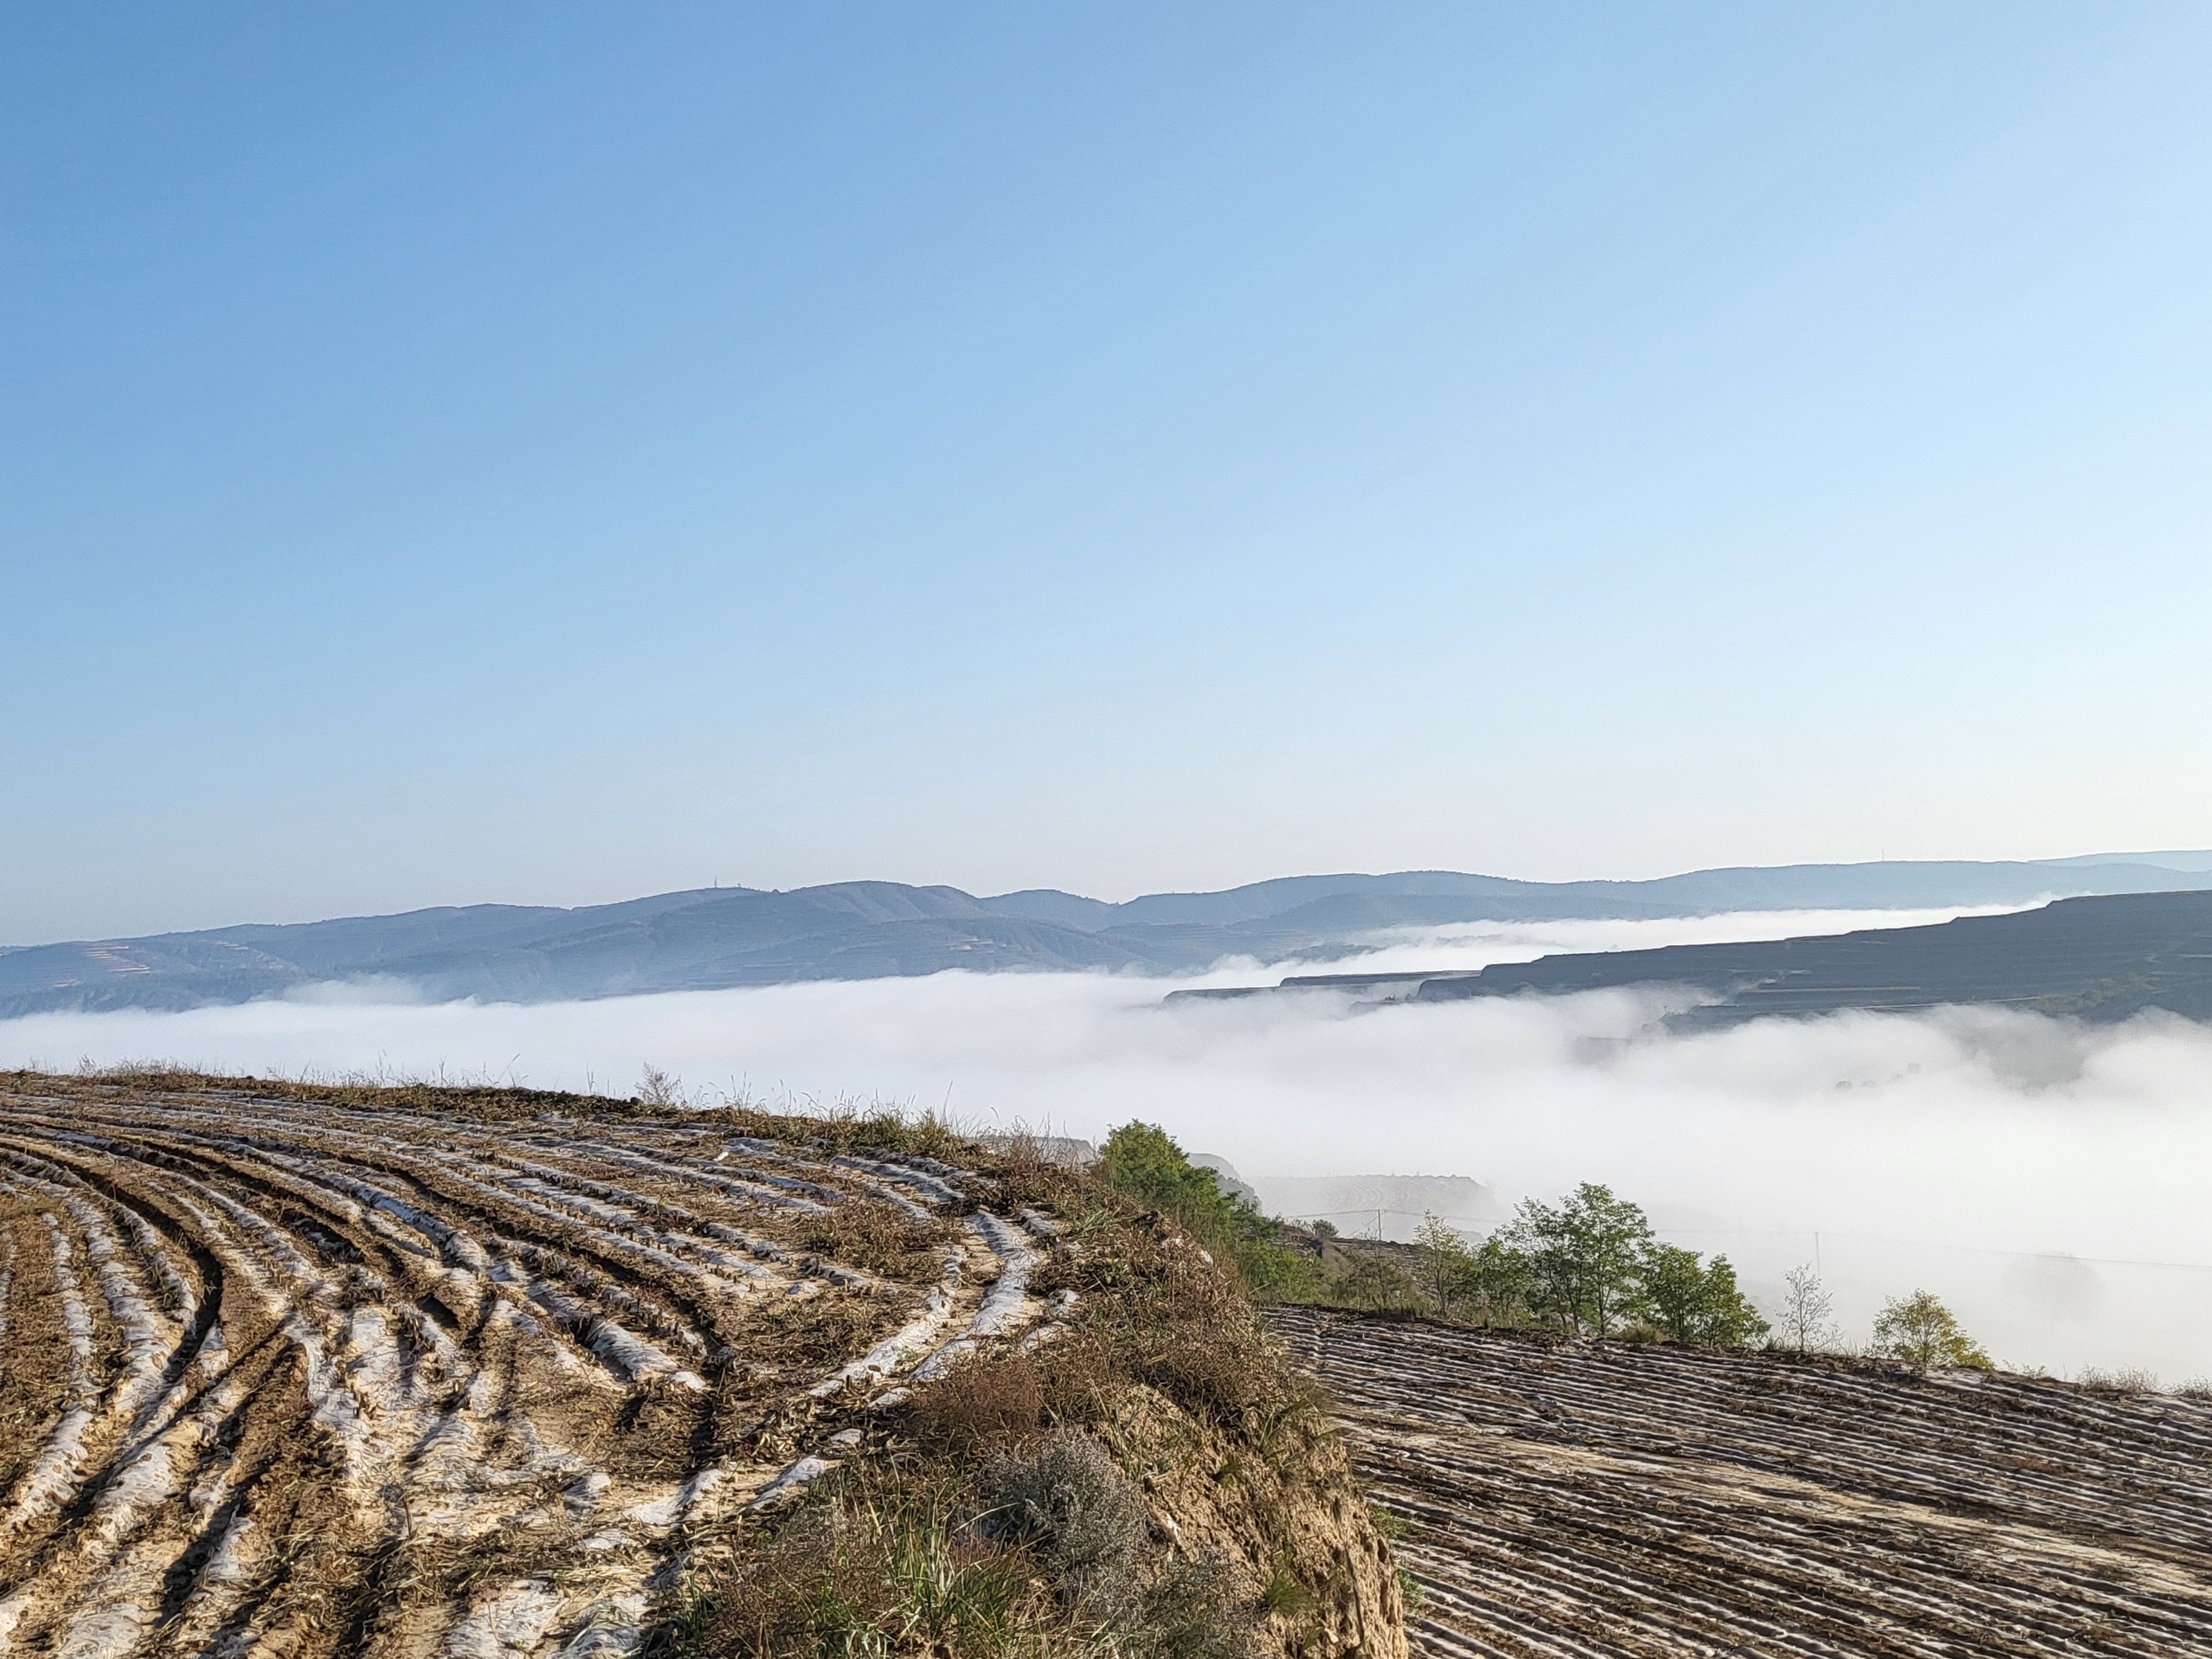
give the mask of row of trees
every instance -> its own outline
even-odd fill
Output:
[[[1197,1241],[1238,1273],[1261,1300],[1322,1301],[1375,1309],[1414,1309],[1480,1327],[1559,1329],[1595,1338],[1623,1334],[1734,1348],[1769,1343],[1805,1352],[1837,1347],[1829,1298],[1810,1268],[1793,1270],[1772,1325],[1744,1294],[1726,1256],[1706,1257],[1657,1239],[1643,1210],[1601,1185],[1585,1183],[1557,1206],[1523,1202],[1511,1224],[1476,1246],[1432,1214],[1419,1227],[1413,1271],[1383,1252],[1358,1251],[1336,1275],[1284,1242],[1282,1225],[1241,1195],[1224,1191],[1213,1172],[1192,1164],[1178,1144],[1158,1127],[1134,1122],[1112,1132],[1097,1170],[1109,1185],[1175,1219]],[[1919,1366],[1985,1366],[1990,1361],[1937,1298],[1919,1289],[1888,1304],[1875,1322],[1874,1350]]]
[[[1525,1201],[1512,1224],[1472,1248],[1434,1215],[1425,1218],[1418,1234],[1418,1286],[1424,1300],[1440,1315],[1483,1326],[1552,1328],[1598,1338],[1636,1328],[1670,1340],[1728,1347],[1747,1347],[1768,1334],[1769,1324],[1741,1291],[1726,1256],[1711,1258],[1657,1240],[1643,1210],[1601,1185],[1585,1183],[1557,1206]]]
[[[1910,1296],[1889,1299],[1875,1319],[1869,1353],[1920,1366],[1989,1368],[1993,1364],[1986,1352],[1965,1333],[1956,1317],[1932,1293],[1916,1289]],[[1833,1302],[1811,1266],[1798,1266],[1784,1275],[1784,1296],[1776,1320],[1773,1345],[1804,1352],[1838,1350],[1842,1338],[1831,1318]]]
[[[1727,1347],[1748,1347],[1762,1342],[1801,1352],[1839,1347],[1829,1296],[1811,1269],[1801,1267],[1786,1275],[1784,1302],[1771,1323],[1742,1292],[1726,1256],[1703,1259],[1695,1252],[1659,1241],[1641,1209],[1601,1185],[1584,1184],[1557,1206],[1525,1202],[1510,1225],[1475,1247],[1435,1216],[1425,1217],[1417,1236],[1418,1270],[1411,1276],[1381,1256],[1364,1255],[1334,1283],[1338,1297],[1374,1306],[1408,1305],[1408,1289],[1426,1309],[1443,1317],[1489,1327],[1556,1328],[1597,1338],[1623,1333]],[[1890,1301],[1875,1320],[1870,1352],[1919,1366],[1987,1366],[1992,1362],[1939,1299],[1924,1289]]]

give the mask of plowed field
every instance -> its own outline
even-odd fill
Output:
[[[1372,1495],[1406,1524],[1399,1555],[1426,1591],[1411,1624],[1417,1649],[1434,1655],[1578,1656],[2135,1656],[2155,1659],[2212,1655],[2212,1403],[2156,1396],[2106,1398],[2060,1383],[2002,1375],[1916,1375],[1872,1363],[1572,1343],[1288,1309],[1277,1328],[1336,1396]]]
[[[606,1656],[635,1651],[691,1522],[791,1494],[860,1439],[871,1405],[985,1336],[1043,1329],[1064,1312],[1027,1294],[1033,1245],[1052,1230],[1045,1217],[993,1214],[988,1181],[929,1160],[833,1155],[675,1121],[543,1119],[501,1124],[230,1095],[61,1085],[0,1097],[0,1652],[110,1659],[126,1655]]]

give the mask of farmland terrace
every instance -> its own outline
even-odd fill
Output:
[[[1305,1309],[1276,1310],[1276,1327],[1336,1396],[1362,1472],[1378,1501],[1405,1524],[1399,1556],[1426,1592],[1410,1621],[1416,1651],[1438,1656],[1768,1655],[1792,1659],[1858,1656],[2132,1655],[2155,1659],[2212,1655],[2212,1403],[2152,1395],[2114,1397],[2046,1379],[1970,1372],[1926,1376],[1872,1361],[1555,1341]]]
[[[604,1659],[666,1640],[700,1539],[739,1561],[775,1521],[870,1469],[897,1469],[910,1404],[984,1366],[1099,1347],[1082,1321],[1116,1293],[1093,1294],[1087,1251],[1040,1203],[1111,1223],[1112,1195],[943,1141],[960,1163],[845,1135],[837,1123],[501,1093],[502,1118],[452,1091],[335,1091],[206,1079],[115,1081],[0,1076],[0,1652],[100,1659],[151,1655]],[[1266,1616],[1257,1653],[1404,1655],[1395,1579],[1331,1440],[1276,1456],[1268,1509],[1299,1516],[1295,1540],[1222,1515],[1211,1476],[1174,1488],[1179,1444],[1257,1463],[1251,1447],[1180,1414],[1171,1393],[1098,1373],[1128,1408],[1096,1432],[1128,1440],[1134,1411],[1166,1438],[1141,1454],[1156,1537],[1207,1543],[1238,1573],[1299,1580],[1300,1623]],[[1134,1219],[1125,1237],[1178,1270],[1174,1304],[1191,1305],[1219,1276]],[[1103,1266],[1116,1284],[1133,1279],[1127,1251]],[[1357,1628],[1332,1634],[1331,1595]]]

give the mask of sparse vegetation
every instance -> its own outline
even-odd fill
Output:
[[[2152,1394],[2158,1392],[2158,1380],[2155,1374],[2141,1367],[2120,1367],[2109,1371],[2090,1366],[2081,1371],[2075,1379],[2078,1386],[2092,1392],[2123,1398]],[[2188,1397],[2184,1390],[2176,1390],[2178,1396]]]
[[[1281,1225],[1243,1196],[1225,1192],[1213,1172],[1192,1164],[1180,1146],[1159,1127],[1134,1121],[1114,1131],[1104,1144],[1096,1173],[1110,1187],[1174,1219],[1204,1250],[1230,1264],[1255,1295],[1265,1299],[1290,1296],[1309,1288],[1312,1276],[1303,1259],[1281,1242]]]
[[[1182,1582],[1193,1564],[1151,1561],[1150,1521],[1139,1491],[1098,1440],[1083,1431],[1060,1430],[1037,1444],[1015,1435],[980,1468],[948,1459],[927,1437],[917,1463],[897,1470],[864,1466],[779,1527],[768,1545],[702,1589],[687,1627],[685,1647],[695,1654],[805,1659],[819,1655],[941,1655],[951,1659],[1054,1659],[1065,1654],[1129,1659],[1200,1651],[1229,1658],[1253,1649],[1248,1596],[1232,1592],[1206,1604],[1199,1631]],[[969,1386],[1010,1377],[983,1368],[969,1378]]]
[[[1411,1251],[1341,1241],[1335,1228],[1320,1222],[1305,1230],[1318,1252],[1301,1252],[1286,1243],[1286,1229],[1241,1196],[1225,1193],[1212,1171],[1192,1164],[1178,1144],[1158,1127],[1134,1122],[1115,1131],[1103,1149],[1098,1172],[1111,1186],[1174,1219],[1200,1246],[1233,1264],[1255,1296],[1264,1301],[1302,1301],[1389,1313],[1417,1313],[1487,1328],[1546,1328],[1603,1336],[1630,1329],[1644,1337],[1734,1347],[1748,1346],[1767,1334],[1767,1323],[1738,1287],[1731,1264],[1658,1242],[1641,1209],[1598,1185],[1585,1184],[1556,1206],[1525,1202],[1512,1225],[1474,1247],[1434,1214],[1424,1217]]]
[[[1410,1252],[1322,1242],[1320,1282],[1304,1299],[1376,1312],[1412,1312],[1485,1328],[1541,1329],[1742,1347],[1755,1344],[1767,1334],[1767,1322],[1739,1289],[1731,1264],[1658,1241],[1641,1210],[1600,1186],[1585,1184],[1557,1206],[1526,1202],[1512,1225],[1474,1246],[1434,1214],[1424,1218]]]
[[[1802,1354],[1832,1346],[1836,1337],[1831,1321],[1833,1300],[1810,1264],[1791,1268],[1784,1276],[1785,1293],[1777,1322],[1778,1344]]]

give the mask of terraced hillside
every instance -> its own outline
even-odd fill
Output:
[[[0,1090],[0,1651],[92,1658],[138,1655],[608,1656],[645,1646],[701,1528],[799,1501],[810,1482],[884,1442],[887,1410],[981,1345],[1009,1354],[1076,1319],[1077,1291],[1032,1289],[1040,1264],[1069,1257],[1058,1225],[987,1174],[913,1153],[878,1156],[735,1132],[726,1115],[528,1113],[500,1123],[373,1098],[355,1104],[201,1084],[172,1090],[21,1077]]]
[[[1919,1375],[1866,1362],[1546,1341],[1306,1309],[1286,1309],[1276,1326],[1337,1396],[1363,1475],[1379,1501],[1406,1523],[1399,1555],[1427,1592],[1411,1622],[1416,1649],[1433,1655],[1595,1656],[2133,1656],[2164,1659],[2212,1654],[2212,1403],[2163,1397],[2105,1398],[2065,1384],[1996,1374]]]

